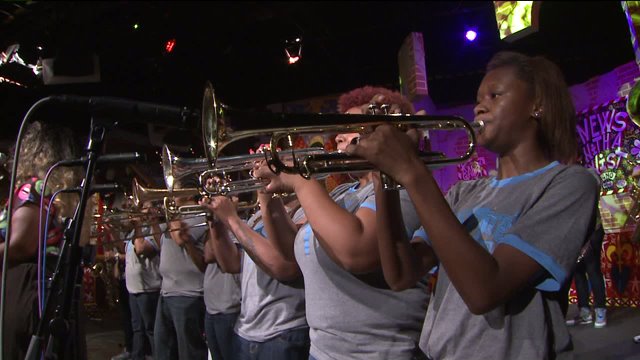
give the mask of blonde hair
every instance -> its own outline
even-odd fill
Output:
[[[50,124],[34,120],[28,127],[24,133],[20,149],[16,178],[17,188],[34,177],[43,180],[49,168],[59,161],[76,158],[78,153],[78,149],[72,131],[68,128],[54,126]],[[47,189],[43,189],[43,194],[47,194],[60,189],[72,187],[77,185],[81,176],[81,168],[58,167],[50,174],[47,185]],[[69,216],[73,202],[78,196],[71,194],[61,194],[54,202],[61,216]]]

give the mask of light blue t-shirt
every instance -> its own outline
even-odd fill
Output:
[[[325,251],[316,238],[311,227],[308,223],[300,229],[295,239],[295,257],[304,275],[307,306],[307,320],[310,327],[311,355],[318,360],[343,359],[411,359],[418,348],[418,340],[428,301],[428,293],[424,284],[418,283],[414,288],[399,292],[390,290],[385,282],[381,272],[359,275],[354,275],[335,263]],[[330,195],[337,204],[352,213],[364,208],[376,211],[373,184],[358,188],[358,183],[338,185]],[[418,228],[419,222],[416,212],[405,191],[400,191],[400,197],[407,238]]]
[[[430,358],[437,359],[545,359],[548,355],[550,330],[552,328],[556,354],[568,350],[570,339],[559,304],[546,296],[545,292],[557,291],[568,278],[597,211],[597,188],[595,179],[581,166],[567,166],[554,162],[535,171],[507,179],[487,178],[457,183],[448,193],[446,198],[456,216],[474,239],[490,253],[501,244],[512,246],[535,260],[547,272],[532,287],[522,290],[506,303],[483,315],[472,314],[449,279],[445,267],[440,266],[434,294],[430,302],[419,345]],[[421,228],[414,236],[428,241],[428,234]]]
[[[203,296],[203,287],[204,273],[199,270],[185,248],[177,245],[168,232],[164,232],[161,238],[162,243],[160,265],[159,269],[163,279],[161,290],[161,295],[166,297],[171,296],[183,296],[194,297]],[[203,252],[204,248],[204,242],[208,229],[206,226],[193,227],[198,224],[206,223],[206,217],[202,216],[198,216],[183,220],[190,228],[190,240],[196,248]]]

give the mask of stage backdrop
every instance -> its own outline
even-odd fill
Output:
[[[588,107],[579,113],[577,127],[581,152],[581,159],[586,167],[595,169],[602,181],[599,208],[605,232],[602,248],[601,266],[605,282],[608,306],[638,306],[640,298],[640,244],[630,242],[631,235],[636,226],[635,222],[629,218],[629,213],[636,201],[630,194],[639,187],[631,177],[632,170],[640,160],[640,129],[630,120],[626,110],[626,97],[620,97],[596,106]],[[577,302],[575,287],[571,288],[569,300],[573,303]]]

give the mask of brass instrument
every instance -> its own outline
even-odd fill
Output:
[[[202,189],[198,188],[175,189],[172,191],[165,189],[153,189],[144,187],[139,184],[134,177],[132,187],[134,201],[137,207],[145,201],[163,200],[166,221],[170,221],[187,216],[195,216],[206,215],[209,210],[201,205],[188,205],[176,206],[174,198],[179,197],[185,197],[203,195]],[[258,205],[257,201],[251,202],[242,202],[238,203],[238,211],[242,211],[252,209]]]
[[[182,178],[186,176],[199,173],[200,183],[206,193],[210,195],[227,195],[245,192],[257,189],[261,187],[260,182],[249,180],[242,180],[238,182],[228,179],[222,184],[218,182],[214,188],[206,188],[206,179],[214,177],[226,178],[226,174],[231,172],[248,171],[252,169],[255,162],[264,159],[270,164],[274,163],[269,152],[220,157],[217,160],[215,168],[210,168],[209,161],[205,158],[183,158],[172,153],[168,146],[164,144],[162,154],[162,158],[163,174],[168,190],[172,192],[175,180]],[[322,147],[314,147],[295,150],[295,156],[304,156],[327,153]],[[285,154],[283,160],[287,160],[291,157]]]
[[[162,201],[166,197],[185,197],[202,195],[202,191],[196,188],[176,189],[172,191],[165,189],[159,189],[147,188],[139,184],[135,177],[132,182],[132,193],[134,204],[139,207],[146,201]]]
[[[156,235],[160,235],[163,233],[175,231],[179,231],[181,229],[165,229],[165,231],[162,231],[158,233],[151,232],[147,233],[143,233],[142,236],[144,237]],[[102,236],[107,233],[103,231],[99,231],[97,232],[92,234],[90,238],[96,238],[100,236]],[[189,226],[189,228],[199,227],[208,225],[207,221],[199,223]],[[127,237],[119,239],[122,241],[129,241],[137,238],[134,236],[130,237]]]
[[[431,167],[463,162],[469,159],[475,151],[476,139],[475,131],[481,131],[483,122],[470,123],[460,117],[452,116],[437,116],[390,114],[361,115],[357,114],[309,114],[261,113],[232,109],[217,100],[211,83],[206,82],[203,100],[202,117],[203,140],[205,147],[205,153],[211,166],[215,167],[219,152],[230,143],[245,138],[260,136],[271,136],[271,149],[277,149],[283,138],[292,144],[291,136],[315,133],[362,133],[379,125],[389,123],[403,130],[413,127],[423,130],[464,130],[468,137],[468,147],[463,155],[449,159],[441,153],[429,152],[421,155],[426,165]],[[274,172],[298,173],[306,177],[320,173],[326,174],[373,170],[374,166],[363,159],[341,153],[304,156],[301,160],[293,154],[294,166],[286,166],[277,151],[271,150]]]

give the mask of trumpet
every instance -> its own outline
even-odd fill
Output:
[[[469,159],[475,151],[476,141],[476,131],[481,131],[484,124],[480,122],[469,123],[465,119],[455,116],[438,116],[391,114],[310,114],[260,113],[233,109],[217,100],[211,82],[206,82],[202,105],[202,133],[206,156],[211,166],[215,167],[219,152],[230,143],[245,138],[260,136],[271,136],[271,156],[274,164],[272,168],[275,172],[298,173],[306,177],[319,172],[326,173],[374,170],[374,166],[365,160],[342,153],[314,155],[310,155],[300,159],[294,156],[294,166],[286,166],[276,150],[283,138],[292,144],[292,136],[315,133],[362,133],[379,125],[389,123],[402,130],[413,127],[425,130],[462,130],[466,132],[468,140],[468,146],[462,155],[455,157],[447,157],[442,153],[426,152],[422,157],[426,166],[438,166],[463,162]],[[280,127],[272,127],[276,123]]]

